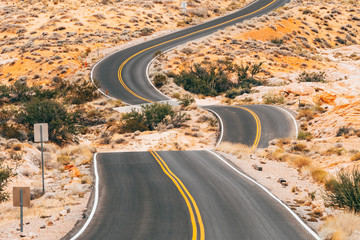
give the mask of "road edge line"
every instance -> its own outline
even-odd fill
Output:
[[[280,109],[287,113],[292,119],[294,123],[295,127],[295,132],[296,134],[295,139],[299,138],[298,137],[299,130],[297,122],[295,118],[287,109],[277,106],[273,105],[268,105],[279,109]]]
[[[207,110],[212,113],[217,117],[220,122],[220,136],[215,146],[215,149],[219,146],[222,140],[224,131],[224,125],[222,120],[219,114],[215,112],[215,111],[208,108],[204,108]]]
[[[239,174],[258,186],[263,190],[270,196],[283,206],[304,228],[307,231],[316,239],[319,240],[321,240],[319,236],[307,225],[302,221],[298,215],[297,215],[286,205],[278,198],[265,187],[250,177],[240,171],[233,166],[227,161],[222,157],[216,153],[210,150],[204,150],[212,154],[218,158],[235,171]]]
[[[99,195],[99,179],[97,167],[97,159],[96,161],[97,155],[99,153],[95,153],[94,156],[94,164],[95,182],[95,197],[93,207],[88,219],[86,221],[82,228],[78,231],[78,233],[73,236],[70,240],[74,240],[78,238],[86,229],[87,227],[90,223],[94,215],[97,208]]]

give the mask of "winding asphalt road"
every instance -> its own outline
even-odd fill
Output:
[[[224,161],[211,152],[203,151],[173,151],[165,152],[101,153],[96,156],[99,179],[99,203],[94,216],[90,223],[78,239],[113,239],[196,240],[234,240],[238,239],[261,240],[265,239],[284,240],[313,239],[315,238],[275,199],[258,186],[255,182],[240,174]]]
[[[291,137],[296,138],[297,134],[297,125],[294,114],[293,112],[279,107],[266,105],[227,106],[222,106],[216,105],[214,106],[206,106],[204,108],[212,111],[217,114],[219,119],[221,119],[223,135],[220,141],[224,142],[239,143],[255,148],[264,148],[268,146],[270,141],[276,138],[282,138]]]
[[[190,151],[111,153],[99,153],[94,156],[94,166],[96,178],[93,207],[90,215],[83,226],[71,239],[107,239],[182,240],[189,239],[193,240],[216,239],[224,240],[245,239],[277,239],[314,239],[318,238],[294,213],[265,189],[215,153],[208,151]],[[140,104],[169,99],[157,91],[146,78],[146,67],[151,60],[154,52],[166,50],[180,44],[209,34],[221,28],[270,11],[284,4],[287,0],[260,0],[237,12],[221,18],[134,46],[116,53],[97,63],[92,72],[92,79],[100,83],[102,91],[129,104]],[[296,135],[295,123],[290,113],[278,108],[258,105],[256,106],[212,106],[207,108],[215,112],[222,120],[223,135],[221,140],[246,144],[253,147],[265,147],[272,138]]]
[[[147,65],[152,59],[155,52],[159,51],[163,52],[176,46],[187,42],[210,34],[220,29],[251,18],[262,15],[288,2],[288,0],[259,0],[236,12],[205,23],[184,29],[165,36],[160,37],[120,51],[105,58],[98,62],[94,67],[91,74],[94,81],[99,83],[103,93],[108,92],[108,95],[131,105],[140,104],[151,102],[169,100],[169,98],[158,92],[150,83],[147,79],[146,74]]]

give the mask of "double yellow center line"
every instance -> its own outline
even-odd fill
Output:
[[[250,113],[254,118],[256,122],[256,133],[255,140],[251,148],[251,152],[254,152],[258,145],[261,137],[261,123],[259,118],[257,114],[251,110],[247,108],[238,106],[233,106],[233,107],[242,109]]]
[[[192,240],[197,240],[198,238],[198,225],[200,230],[199,234],[199,238],[200,240],[204,240],[205,238],[205,234],[204,227],[200,212],[196,203],[194,199],[180,179],[171,171],[165,162],[159,155],[158,153],[154,151],[149,151],[158,163],[165,174],[170,178],[177,188],[184,199],[188,208],[190,215],[191,222],[193,230],[192,236]]]
[[[276,2],[278,0],[273,0],[273,1],[266,5],[252,12],[235,18],[216,25],[206,28],[187,34],[180,37],[169,40],[155,45],[142,50],[136,53],[125,60],[120,66],[118,70],[118,77],[119,81],[124,88],[131,94],[136,97],[150,103],[154,101],[150,100],[140,96],[131,90],[125,83],[122,77],[122,71],[126,63],[136,56],[146,51],[165,44],[171,42],[191,36],[195,34],[219,27],[231,22],[244,18],[260,11],[266,8]]]

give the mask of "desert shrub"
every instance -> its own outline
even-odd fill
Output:
[[[301,109],[303,110],[299,110],[298,113],[297,119],[306,118],[307,121],[309,121],[313,119],[315,115],[315,113],[313,109]]]
[[[90,101],[94,100],[100,97],[100,93],[97,91],[97,87],[95,85],[88,81],[81,81],[80,83],[74,84],[70,84],[68,87],[70,94],[66,94],[66,98],[70,103],[75,104],[81,104]]]
[[[4,160],[0,158],[0,203],[9,199],[9,193],[5,191],[6,186],[10,179],[10,177],[14,175],[10,168],[6,166],[4,166],[3,161]]]
[[[13,125],[9,125],[5,123],[2,123],[0,126],[0,136],[1,136],[7,139],[15,138],[21,141],[27,140],[25,139],[28,137],[21,132],[19,128]]]
[[[312,162],[313,161],[309,158],[303,156],[299,156],[295,155],[291,160],[291,163],[298,168],[301,168],[306,166],[310,166]]]
[[[304,71],[298,76],[297,80],[300,82],[325,82],[326,80],[326,75],[324,71],[318,72],[316,72],[308,73]]]
[[[277,45],[282,45],[284,42],[285,41],[281,38],[274,38],[270,40],[271,42],[272,43],[273,43]]]
[[[26,104],[24,110],[19,114],[18,119],[19,122],[26,125],[31,130],[30,133],[33,134],[33,125],[36,123],[49,123],[49,140],[59,145],[72,141],[76,141],[76,134],[78,133],[77,120],[77,115],[66,112],[65,106],[55,101],[49,100],[40,101],[36,100]]]
[[[356,161],[360,160],[360,152],[359,152],[357,153],[356,153],[352,156],[351,156],[350,160],[352,161]]]
[[[281,94],[277,94],[273,92],[269,92],[263,96],[263,100],[264,104],[283,104],[284,102],[284,96]]]
[[[213,64],[206,66],[205,67],[199,64],[194,64],[189,72],[185,72],[187,71],[182,71],[179,75],[175,76],[174,80],[177,85],[181,86],[186,90],[193,93],[198,94],[202,94],[208,96],[215,96],[221,93],[226,91],[231,88],[234,87],[234,83],[229,80],[223,69]]]
[[[182,107],[186,107],[190,105],[194,102],[195,102],[195,99],[191,97],[192,96],[187,94],[185,95],[181,98],[179,100],[180,104]]]
[[[153,58],[155,58],[161,55],[163,53],[159,50],[157,51],[153,54]]]
[[[354,132],[354,129],[350,127],[348,127],[342,126],[344,127],[340,127],[338,131],[336,136],[338,137],[340,136],[353,135],[350,133]]]
[[[294,151],[303,152],[307,152],[310,150],[305,146],[307,145],[300,143],[298,143],[294,145],[293,148]]]
[[[325,196],[325,200],[331,205],[341,207],[345,207],[356,212],[360,212],[360,171],[358,167],[356,167],[350,172],[343,169],[338,172],[335,177],[330,178],[325,184],[326,189]]]
[[[154,85],[159,88],[163,86],[163,85],[167,83],[167,77],[165,75],[161,74],[156,74],[154,77],[153,82],[154,80]]]
[[[327,175],[328,175],[326,171],[322,169],[317,168],[313,168],[312,170],[311,168],[311,175],[314,181],[321,183],[325,183],[326,181]]]
[[[182,113],[178,113],[168,104],[153,103],[155,104],[143,105],[140,112],[134,109],[129,113],[124,114],[122,118],[123,127],[122,130],[124,132],[132,132],[137,131],[155,130],[160,123],[167,125],[172,123],[175,127],[180,126],[183,122],[187,120],[187,115]]]
[[[233,88],[233,89],[228,90],[225,95],[225,97],[233,99],[235,99],[235,97],[246,93],[250,93],[251,91],[251,90],[247,88],[243,89],[237,89]]]
[[[313,138],[312,134],[309,132],[303,131],[299,131],[298,134],[297,139],[302,140],[309,140]]]
[[[326,150],[326,151],[322,153],[322,155],[327,156],[334,155],[341,156],[345,151],[345,149],[344,148],[332,147]]]
[[[140,30],[140,35],[142,36],[146,36],[151,35],[154,31],[154,29],[152,28],[145,27]]]
[[[60,155],[57,157],[57,161],[62,164],[65,165],[67,165],[71,163],[71,159],[70,156],[66,155]]]
[[[178,75],[174,75],[174,80],[177,85],[182,86],[186,90],[196,94],[202,94],[206,96],[216,96],[225,92],[233,88],[252,89],[250,87],[262,85],[261,81],[255,79],[254,76],[260,72],[261,70],[262,63],[250,65],[236,65],[229,61],[220,60],[215,63],[207,62],[197,63],[190,67],[190,71],[183,71]],[[235,82],[230,80],[230,75],[236,75],[237,79]]]

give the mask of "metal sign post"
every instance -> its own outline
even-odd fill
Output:
[[[23,189],[20,189],[20,227],[22,233],[23,231]]]
[[[46,123],[41,123],[37,124],[34,124],[34,141],[37,142],[41,141],[41,153],[42,171],[42,178],[43,194],[45,193],[44,174],[44,166],[43,147],[43,143],[44,141],[48,141],[48,124]]]
[[[42,134],[43,132],[42,125],[40,125],[40,129],[41,141],[41,153],[42,169],[42,182],[43,190],[43,194],[45,193],[44,178],[44,165],[43,150],[43,134]]]
[[[23,207],[30,207],[30,188],[28,187],[13,187],[13,206],[16,207],[20,207],[20,231],[23,232]]]

